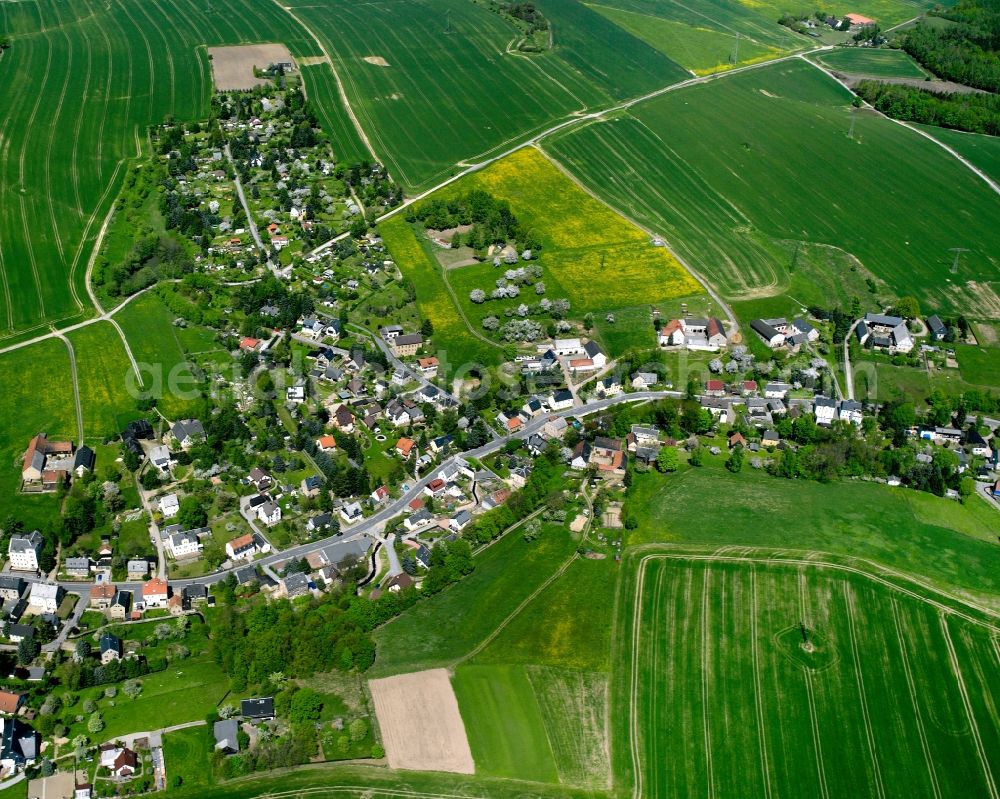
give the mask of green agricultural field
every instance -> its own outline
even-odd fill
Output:
[[[834,71],[880,78],[924,78],[927,74],[908,54],[901,50],[848,47],[818,54],[814,58],[824,66]]]
[[[187,359],[178,334],[184,330],[172,324],[174,317],[160,298],[148,292],[126,306],[114,316],[123,330],[138,364],[143,378],[143,387],[155,397],[159,408],[170,418],[182,417],[197,401],[197,388],[199,383]],[[196,395],[188,398],[181,396],[182,392]]]
[[[971,133],[932,126],[920,125],[918,127],[953,149],[996,181],[1000,181],[1000,137]]]
[[[974,346],[955,343],[954,348],[963,380],[968,383],[989,388],[995,388],[1000,385],[1000,349],[993,347]]]
[[[327,63],[320,63],[301,66],[301,73],[309,98],[314,101],[316,111],[323,129],[330,138],[334,154],[338,161],[352,164],[371,157],[346,111],[341,100],[333,71]]]
[[[47,432],[52,439],[77,441],[77,428],[68,352],[62,341],[52,339],[0,355],[0,487],[3,507],[24,521],[27,526],[45,528],[58,518],[59,505],[53,496],[28,496],[18,493],[21,481],[22,459],[30,439],[39,432]]]
[[[937,595],[933,605],[918,591],[827,566],[823,561],[782,563],[785,556],[765,551],[751,561],[738,554],[726,559],[708,552],[699,559],[652,551],[634,555],[630,563],[636,577],[624,581],[620,597],[622,617],[616,644],[619,666],[614,715],[617,774],[632,774],[635,794],[646,797],[799,795],[807,784],[810,795],[843,797],[920,796],[961,797],[990,795],[1000,759],[1000,719],[996,714],[998,669],[994,639],[999,630],[972,610],[957,616]]]
[[[411,189],[426,188],[452,174],[457,161],[471,160],[543,129],[574,111],[610,104],[615,99],[639,95],[685,78],[685,71],[662,54],[574,0],[547,0],[544,12],[554,23],[555,48],[533,56],[507,50],[519,37],[518,29],[482,5],[431,0],[420,3],[374,2],[363,7],[344,3],[319,5],[298,0],[290,10],[322,40],[342,81],[350,102],[375,151],[397,181]],[[329,85],[318,96],[322,105],[337,97]]]
[[[541,782],[555,782],[558,778],[553,754],[547,738],[541,711],[526,671],[517,666],[462,666],[457,669],[452,681],[468,736],[477,773],[493,776],[518,778]]]
[[[785,51],[744,38],[740,39],[738,45],[735,33],[698,25],[693,25],[655,15],[632,11],[596,4],[587,4],[591,8],[605,16],[620,27],[654,47],[697,75],[708,74],[729,69],[735,66],[765,61],[782,55]]]
[[[923,579],[940,588],[1000,610],[1000,576],[995,568],[996,512],[979,501],[963,504],[902,488],[889,488],[872,483],[838,482],[826,484],[778,479],[747,469],[736,476],[717,466],[686,470],[665,480],[656,474],[636,475],[630,506],[640,525],[627,541],[632,545],[651,542],[721,546],[739,545],[823,552],[862,558]],[[704,504],[706,497],[723,497],[726,501],[715,503],[708,524]],[[802,508],[809,508],[808,523],[803,521]]]
[[[110,322],[98,322],[68,334],[75,353],[85,435],[88,439],[99,440],[117,434],[130,419],[136,416],[136,401],[129,392],[130,386],[139,389],[133,371],[120,335]]]
[[[804,303],[814,300],[791,291],[790,269],[802,271],[795,258],[795,242],[840,249],[900,295],[916,293],[926,306],[984,318],[1000,317],[996,277],[1000,259],[1000,229],[992,221],[1000,211],[1000,201],[979,177],[930,141],[888,120],[865,114],[856,115],[854,140],[847,136],[851,123],[850,94],[816,68],[798,60],[764,67],[667,94],[633,107],[630,112],[547,139],[545,148],[595,192],[645,226],[662,233],[681,256],[731,298],[745,300],[787,294]],[[854,274],[846,273],[835,296],[868,291]],[[951,247],[967,246],[958,278],[950,275]]]
[[[477,557],[475,571],[457,584],[421,602],[406,613],[375,631],[377,658],[370,676],[377,677],[443,666],[449,666],[466,657],[496,631],[501,624],[572,556],[577,544],[564,529],[546,526],[538,540],[527,542],[515,531],[495,543]],[[474,614],[467,611],[472,605],[478,609]]]
[[[290,15],[269,0],[218,0],[210,5],[188,0],[168,4],[130,0],[83,0],[70,4],[49,0],[4,4],[0,19],[0,35],[10,35],[13,44],[3,55],[0,70],[6,89],[4,118],[0,123],[0,193],[7,199],[0,207],[0,341],[93,313],[84,283],[88,262],[99,231],[121,185],[127,165],[142,151],[146,126],[161,122],[169,113],[182,120],[206,116],[212,80],[204,45],[267,40],[285,43],[297,57],[319,55],[314,43]]]
[[[706,41],[703,31],[712,31],[734,39],[738,32],[741,37],[740,50],[748,43],[758,43],[762,46],[788,51],[806,48],[813,44],[810,39],[796,34],[784,27],[776,24],[776,18],[765,10],[760,12],[735,0],[703,0],[696,5],[676,2],[665,3],[660,0],[594,0],[590,5],[597,10],[610,16],[613,11],[625,11],[637,15],[670,21],[684,26],[688,31],[681,41],[691,47],[693,41],[700,43]],[[650,22],[648,27],[656,29],[655,22]],[[680,61],[680,55],[674,55],[675,60]]]
[[[215,780],[212,771],[211,755],[214,744],[211,727],[202,726],[179,730],[163,735],[163,756],[169,785],[173,785],[178,777],[182,780],[178,786],[186,789],[198,786],[211,786]]]

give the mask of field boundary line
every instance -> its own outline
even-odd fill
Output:
[[[854,618],[855,606],[853,593],[846,582],[842,585],[848,612],[848,627],[850,643],[865,730],[874,776],[876,791],[880,799],[886,799],[881,769],[878,758],[870,716],[867,698],[858,650]]]
[[[75,352],[72,342],[67,336],[60,334],[57,337],[64,343],[68,351],[70,366],[71,379],[73,387],[78,437],[78,446],[84,445],[84,426]]]
[[[974,713],[951,636],[946,617],[942,613],[939,617],[939,621],[946,645],[949,659],[963,703],[977,751],[986,781],[989,794],[992,799],[999,799],[996,785]]]
[[[506,626],[529,604],[566,571],[573,562],[580,556],[575,552],[559,568],[516,607],[489,635],[474,648],[452,664],[451,668],[457,667],[474,657],[485,649],[492,641],[496,639]]]

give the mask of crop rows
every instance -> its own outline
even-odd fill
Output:
[[[638,578],[627,590],[636,604],[625,624],[628,706],[621,711],[617,729],[627,732],[635,780],[636,795],[648,796],[810,795],[832,797],[939,796],[997,796],[996,779],[1000,769],[1000,724],[995,686],[999,674],[995,644],[996,629],[949,615],[939,608],[858,575],[807,565],[701,560],[650,555],[638,562]],[[799,623],[805,623],[810,648],[804,648]]]
[[[801,241],[838,248],[854,256],[899,295],[915,294],[929,306],[992,318],[997,297],[989,285],[1000,265],[1000,229],[994,224],[1000,200],[981,179],[936,145],[885,119],[861,113],[854,119],[854,139],[848,137],[852,123],[848,94],[815,68],[799,61],[759,68],[744,74],[666,95],[632,108],[633,115],[588,125],[546,142],[546,148],[592,190],[666,238],[683,257],[734,300],[779,294],[789,288],[790,242]],[[967,247],[958,278],[950,274],[951,247]],[[845,289],[861,294],[857,276],[849,272],[840,277]]]

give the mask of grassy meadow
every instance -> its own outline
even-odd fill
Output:
[[[848,47],[839,48],[816,55],[814,59],[830,70],[879,78],[910,78],[923,79],[927,73],[905,52],[901,50]]]
[[[110,322],[98,322],[68,334],[75,352],[85,435],[88,440],[98,441],[118,433],[129,420],[137,415],[136,401],[129,393],[129,386],[138,387],[131,365],[120,335]]]
[[[214,738],[211,729],[206,726],[188,728],[168,733],[163,736],[163,755],[169,785],[179,776],[181,780],[180,786],[186,789],[200,786],[208,787],[214,783],[211,762],[211,751],[214,744]]]
[[[1000,726],[996,714],[998,668],[994,649],[996,628],[950,615],[948,611],[860,575],[847,574],[815,565],[785,565],[764,555],[759,562],[703,560],[649,554],[632,561],[637,577],[624,582],[621,596],[623,617],[617,647],[620,670],[613,717],[620,774],[634,773],[636,795],[659,797],[698,795],[795,795],[807,784],[816,795],[853,797],[899,795],[956,797],[989,795],[1000,749]],[[799,623],[808,627],[809,646],[804,648]]]
[[[1000,182],[1000,137],[971,133],[932,126],[920,125],[919,127],[957,152],[996,181]]]
[[[68,352],[63,342],[55,338],[37,344],[0,355],[0,440],[0,494],[3,507],[23,520],[27,526],[45,528],[58,517],[59,505],[53,496],[29,496],[18,493],[21,480],[22,459],[30,439],[39,432],[47,432],[50,438],[77,441],[77,426]]]
[[[850,94],[815,68],[799,61],[777,64],[665,95],[633,107],[630,112],[547,139],[544,147],[592,190],[647,227],[661,233],[685,260],[736,301],[792,293],[790,271],[805,273],[807,268],[795,260],[795,242],[838,249],[900,295],[916,294],[926,306],[986,318],[1000,315],[1000,298],[993,282],[1000,259],[1000,228],[990,223],[998,208],[996,195],[964,166],[927,140],[892,122],[866,114],[855,116],[855,139],[849,138]],[[950,247],[968,246],[959,278],[950,276]],[[837,294],[867,292],[854,275],[844,274]],[[797,288],[793,298],[806,304],[828,292],[815,290],[803,298]]]
[[[176,327],[172,324],[174,316],[160,298],[149,292],[130,303],[114,316],[123,330],[142,373],[144,388],[157,394],[157,406],[170,418],[183,417],[186,411],[193,403],[170,390],[171,383],[176,382],[185,392],[197,386],[199,381],[188,360],[185,346],[181,344],[180,333],[186,329]]]

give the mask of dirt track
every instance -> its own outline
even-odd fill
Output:
[[[390,768],[472,774],[475,769],[465,729],[447,671],[442,668],[372,680],[369,684]]]

